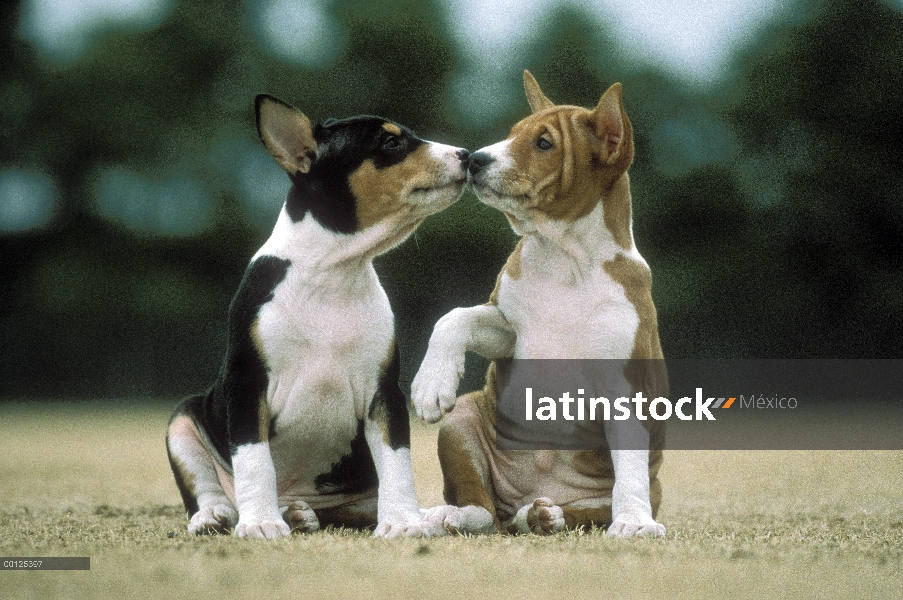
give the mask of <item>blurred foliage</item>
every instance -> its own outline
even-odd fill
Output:
[[[6,2],[0,14],[0,167],[33,169],[54,178],[58,194],[57,214],[49,227],[0,237],[0,396],[181,395],[203,388],[214,378],[224,349],[226,308],[249,258],[267,236],[280,200],[262,218],[250,211],[239,187],[230,184],[247,166],[247,156],[234,148],[258,148],[251,103],[256,92],[268,92],[294,103],[315,120],[369,112],[396,119],[428,138],[475,148],[497,141],[529,110],[522,99],[481,131],[457,121],[448,91],[453,75],[466,68],[439,1],[413,0],[393,4],[344,0],[328,5],[343,33],[338,59],[324,69],[305,68],[270,54],[255,34],[253,2],[182,2],[152,31],[106,31],[82,59],[63,65],[47,61],[17,35],[20,5]],[[652,266],[663,347],[669,357],[900,357],[903,352],[903,15],[880,0],[800,2],[797,10],[763,27],[734,57],[729,76],[714,88],[691,89],[662,72],[627,60],[606,29],[578,7],[559,8],[548,14],[541,29],[507,58],[513,83],[519,84],[520,69],[529,67],[554,102],[592,106],[611,83],[622,80],[638,147],[632,177],[636,244]],[[503,218],[467,194],[457,205],[426,222],[412,238],[376,265],[396,311],[405,385],[412,379],[435,320],[451,308],[484,302],[515,239]],[[150,181],[174,171],[202,180],[213,200],[212,217],[196,234],[178,236],[133,230],[98,213],[98,179],[112,167],[128,168]],[[471,387],[481,374],[471,369]]]

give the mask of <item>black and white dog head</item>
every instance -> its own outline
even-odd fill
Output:
[[[311,217],[324,229],[336,234],[358,234],[380,225],[392,242],[379,250],[384,251],[407,237],[424,218],[449,206],[459,197],[466,182],[467,150],[420,139],[408,129],[389,120],[373,116],[358,116],[340,120],[330,119],[314,127],[303,113],[272,96],[261,95],[256,98],[257,127],[261,140],[282,168],[288,173],[293,185],[286,200],[285,210],[294,224]]]

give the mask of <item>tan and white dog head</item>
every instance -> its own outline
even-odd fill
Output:
[[[605,203],[606,224],[615,229],[623,229],[625,221],[629,237],[630,209],[626,173],[633,159],[632,128],[622,104],[622,86],[618,83],[611,86],[592,110],[570,105],[555,106],[542,92],[531,73],[524,71],[524,87],[533,113],[513,126],[509,135],[505,140],[479,150],[470,155],[469,180],[479,200],[504,212],[516,232],[522,235],[543,230],[544,225],[569,223],[587,215],[601,202]],[[622,236],[625,232],[612,230],[616,241],[626,241]],[[617,199],[626,194],[626,202]]]

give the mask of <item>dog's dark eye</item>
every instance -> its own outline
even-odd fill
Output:
[[[385,138],[380,146],[384,150],[392,150],[397,148],[402,144],[398,136],[390,135]]]
[[[552,149],[553,145],[549,140],[543,137],[539,137],[536,142],[536,146],[541,150],[546,151]]]

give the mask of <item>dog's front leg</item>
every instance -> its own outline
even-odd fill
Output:
[[[608,530],[609,534],[618,537],[660,537],[665,535],[665,527],[653,519],[650,501],[649,470],[649,433],[635,417],[624,421],[606,421],[604,429],[610,445],[615,477],[615,482],[612,494],[612,524]]]
[[[275,538],[289,535],[290,529],[278,509],[276,474],[268,441],[239,445],[231,454],[234,475],[236,504],[240,516],[234,532],[237,537],[268,538]]]
[[[365,435],[376,469],[379,483],[378,488],[377,525],[373,536],[382,537],[419,537],[424,536],[423,519],[417,503],[414,485],[414,476],[408,444],[392,448],[384,423],[368,418],[365,427]]]
[[[438,321],[431,336],[425,357],[412,384],[412,402],[419,417],[429,422],[438,422],[446,412],[451,411],[455,404],[458,384],[464,373],[465,355],[466,351],[474,351],[491,360],[512,357],[516,338],[516,334],[500,310],[495,305],[487,304],[474,307],[454,309]]]

